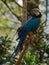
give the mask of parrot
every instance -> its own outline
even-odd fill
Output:
[[[20,28],[22,28],[18,33],[19,38],[19,42],[17,46],[16,51],[17,51],[19,47],[21,51],[23,48],[22,44],[24,40],[25,40],[28,33],[29,32],[35,32],[38,28],[40,24],[41,21],[40,20],[42,16],[41,11],[40,13],[39,9],[36,8],[30,12],[31,18],[30,18],[24,23],[23,27]]]

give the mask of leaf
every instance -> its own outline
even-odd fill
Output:
[[[41,43],[38,45],[42,48],[45,48],[46,44],[45,43]]]
[[[34,62],[36,58],[36,56],[34,55],[31,56],[31,61]]]
[[[30,52],[28,51],[25,55],[25,60],[27,63],[30,59]]]

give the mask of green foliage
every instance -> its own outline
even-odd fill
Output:
[[[30,60],[30,52],[29,51],[25,54],[25,58],[24,56],[26,62],[29,62]]]
[[[4,19],[3,17],[0,17],[0,23],[5,26],[10,22],[8,19]]]
[[[17,6],[13,8],[13,11],[19,15],[20,16],[22,16],[22,9],[19,7]]]
[[[39,46],[41,48],[45,48],[46,46],[47,45],[43,42],[44,43],[40,43]]]
[[[1,36],[3,37],[0,37],[0,62],[1,64],[3,60],[7,59],[6,58],[6,54],[10,52],[7,51],[9,50],[11,45],[9,44],[12,42],[8,37],[8,35],[4,36],[6,37]],[[6,59],[4,59],[4,58],[5,58]]]
[[[49,45],[48,44],[46,48],[46,52],[49,56]]]
[[[36,55],[30,55],[32,54],[28,51],[27,50],[26,54],[25,54],[23,59],[22,60],[21,64],[24,65],[22,64],[29,65],[34,65],[35,59],[36,59]]]

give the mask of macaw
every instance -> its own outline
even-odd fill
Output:
[[[35,32],[38,28],[40,24],[40,20],[42,15],[40,14],[42,13],[37,10],[34,11],[30,11],[32,12],[30,13],[32,17],[25,22],[23,27],[22,30],[21,29],[18,33],[18,35],[20,39],[17,47],[16,50],[17,51],[19,47],[21,49],[22,48],[22,44],[24,40],[25,40],[28,33],[29,32]]]

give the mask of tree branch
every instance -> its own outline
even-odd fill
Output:
[[[27,0],[23,0],[23,24],[26,22],[27,18]]]
[[[25,52],[28,46],[26,46],[21,53],[19,58],[15,65],[20,65],[22,59],[24,54],[25,54]]]
[[[24,8],[20,5],[14,0],[14,1],[19,7]]]
[[[6,6],[13,15],[18,18],[19,21],[22,22],[22,18],[13,12],[5,1],[1,0]]]

